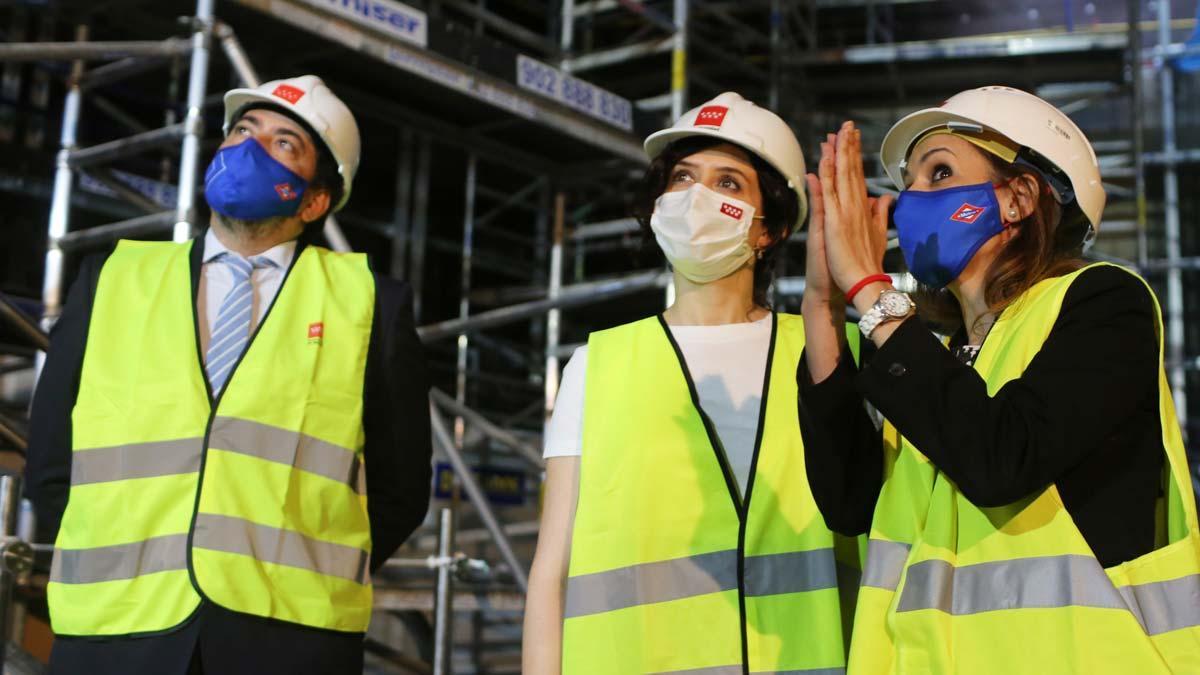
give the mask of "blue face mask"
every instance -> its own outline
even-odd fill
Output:
[[[936,289],[943,288],[959,276],[981,246],[1004,229],[993,185],[988,183],[929,191],[904,190],[899,196],[893,218],[898,231],[899,243],[910,271],[920,283]]]
[[[308,182],[276,160],[255,139],[249,138],[237,145],[219,150],[206,171],[205,182],[205,197],[210,207],[219,214],[242,220],[260,220],[272,217],[296,215]]]

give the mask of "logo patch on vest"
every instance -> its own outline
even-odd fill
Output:
[[[969,224],[975,222],[981,214],[985,211],[987,207],[974,206],[968,203],[962,204],[950,218],[953,220]]]
[[[289,103],[296,104],[306,93],[304,90],[287,84],[280,84],[273,90],[272,95],[288,101]]]
[[[309,344],[321,344],[323,340],[323,322],[315,322],[308,325],[307,338]]]

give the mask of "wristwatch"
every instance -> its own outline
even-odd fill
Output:
[[[892,289],[883,291],[870,310],[865,313],[859,321],[858,326],[863,335],[869,339],[871,335],[878,326],[886,322],[904,319],[915,313],[916,305],[908,294]]]

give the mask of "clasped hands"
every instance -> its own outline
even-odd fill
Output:
[[[827,310],[839,314],[844,311],[844,294],[865,278],[882,273],[882,263],[887,241],[888,212],[893,199],[890,195],[877,198],[868,196],[862,161],[861,133],[852,122],[846,121],[836,134],[829,134],[821,146],[821,156],[817,173],[806,176],[810,198],[810,220],[808,231],[804,304],[806,312]],[[860,290],[853,300],[861,313],[867,311],[887,284],[876,282]]]

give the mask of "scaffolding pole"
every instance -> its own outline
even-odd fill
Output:
[[[47,334],[39,328],[36,320],[28,316],[7,297],[4,293],[0,292],[0,317],[4,318],[9,325],[13,327],[26,338],[27,342],[42,351],[47,351],[49,347],[49,339]]]
[[[507,535],[503,530],[483,491],[473,473],[455,444],[452,437],[435,405],[431,401],[429,405],[433,437],[449,461],[463,488],[504,560],[509,566],[516,582],[523,593],[528,589],[527,573],[514,551]]]
[[[1132,149],[1135,172],[1135,216],[1137,243],[1137,260],[1140,267],[1144,267],[1149,260],[1147,226],[1147,212],[1144,149],[1145,143],[1142,101],[1144,88],[1142,58],[1142,38],[1140,26],[1140,0],[1128,0],[1129,48],[1131,92],[1130,92],[1133,139]]]
[[[687,109],[687,52],[688,0],[674,0],[674,45],[672,51],[671,90],[671,109],[672,121],[679,119]]]
[[[110,60],[137,57],[150,57],[165,58],[186,53],[190,48],[187,42],[176,37],[160,41],[98,42],[86,43],[78,38],[76,42],[53,42],[0,44],[0,62],[71,60],[77,61],[100,60]]]
[[[153,234],[171,227],[176,213],[171,210],[137,217],[114,223],[89,228],[68,233],[59,238],[58,244],[61,250],[70,251],[87,248],[111,242],[123,238],[131,238]]]
[[[540,315],[554,308],[566,308],[591,304],[653,288],[665,288],[671,280],[671,273],[659,270],[637,272],[625,277],[564,286],[558,298],[537,300],[513,305],[475,314],[466,319],[454,319],[418,327],[418,336],[425,344],[454,336],[464,332],[469,333],[506,324]]]
[[[412,287],[414,319],[419,322],[422,316],[424,268],[428,230],[428,208],[430,192],[430,179],[432,155],[431,141],[428,136],[421,135],[418,142],[417,163],[414,187],[414,196],[410,251],[411,259],[409,282]]]
[[[476,427],[486,436],[497,441],[510,448],[528,462],[539,470],[544,468],[544,461],[536,447],[487,419],[484,415],[458,402],[455,398],[450,396],[439,389],[433,388],[430,393],[436,403],[455,415],[465,418],[469,423]]]
[[[1159,76],[1164,161],[1164,206],[1166,255],[1169,268],[1167,274],[1167,341],[1170,378],[1178,417],[1186,435],[1188,413],[1187,409],[1186,370],[1184,359],[1185,335],[1182,272],[1180,268],[1181,243],[1178,178],[1175,157],[1177,150],[1175,121],[1174,72],[1163,57],[1154,60]],[[1157,4],[1159,48],[1165,52],[1171,43],[1170,3],[1160,0]]]
[[[451,565],[443,564],[437,568],[435,599],[434,648],[433,671],[434,675],[447,675],[451,672],[454,578]],[[447,559],[452,556],[454,547],[454,512],[448,508],[442,508],[439,513],[438,558]]]
[[[197,0],[196,14],[193,20],[191,43],[191,58],[187,99],[187,111],[183,122],[184,134],[179,168],[178,195],[173,240],[177,242],[186,241],[192,237],[195,226],[195,188],[198,169],[200,143],[204,134],[203,111],[209,65],[211,36],[214,22],[213,13],[214,0]]]
[[[396,194],[391,228],[392,248],[391,274],[394,278],[401,279],[405,278],[407,268],[408,248],[411,235],[414,149],[414,136],[411,128],[405,127],[400,131],[399,142],[400,146],[397,161],[395,190]]]
[[[84,65],[83,60],[76,60],[73,65],[65,96],[63,117],[60,135],[60,147],[56,161],[56,169],[49,217],[48,242],[44,273],[43,294],[43,329],[49,331],[61,312],[62,283],[64,256],[59,240],[68,232],[72,188],[74,180],[74,171],[71,165],[70,158],[77,144],[77,130],[81,108],[82,88],[81,84]],[[87,41],[88,31],[87,26],[81,25],[76,28],[76,41],[81,42]]]
[[[561,23],[560,46],[564,61],[573,47],[574,26],[575,16],[575,5],[574,0],[562,0],[561,15]]]
[[[473,153],[467,157],[462,251],[461,260],[459,317],[464,322],[470,317],[470,293],[475,222],[475,210],[477,171],[477,158]],[[469,335],[464,331],[457,337],[456,372],[456,400],[461,406],[466,404],[467,373],[469,352]],[[465,433],[465,421],[461,415],[455,417],[454,428],[454,435],[456,446],[462,449]]]
[[[674,0],[674,48],[672,54],[671,97],[671,123],[677,120],[687,111],[687,89],[688,75],[687,54],[688,42],[687,38],[688,28],[688,0]],[[668,308],[674,304],[676,296],[673,277],[666,287],[664,297],[664,306]]]
[[[217,22],[214,29],[215,34],[219,41],[223,51],[234,70],[244,85],[248,87],[257,87],[262,82],[231,27],[222,22]]]
[[[21,492],[21,477],[12,475],[2,475],[0,479],[0,546],[4,550],[0,550],[0,648],[0,672],[7,670],[4,666],[8,643],[13,626],[11,615],[14,589],[16,585],[16,574],[9,559],[12,554],[11,549],[14,544],[23,546],[22,550],[28,553],[28,547],[17,538],[17,522],[20,508]]]
[[[558,392],[560,375],[558,350],[561,327],[561,311],[557,306],[547,311],[546,322],[545,370],[544,381],[544,411],[543,430],[548,427],[554,408]],[[565,194],[560,191],[555,194],[548,288],[548,301],[559,302],[562,292],[562,272],[565,219]]]

